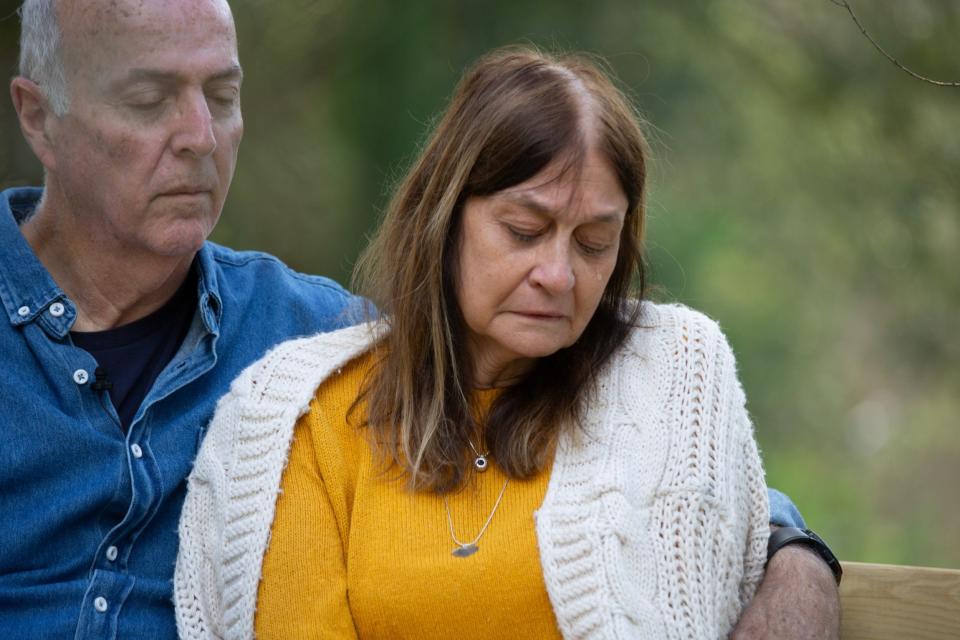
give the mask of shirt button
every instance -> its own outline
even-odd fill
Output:
[[[77,369],[73,374],[73,379],[77,385],[81,385],[85,384],[89,379],[89,375],[87,371],[83,369]]]
[[[65,308],[63,304],[59,302],[55,302],[50,306],[49,311],[52,316],[58,318],[64,315],[65,311]]]
[[[138,459],[142,457],[143,453],[142,448],[136,443],[130,444],[130,449],[134,458]]]
[[[24,305],[19,308],[17,312],[20,317],[25,317],[29,315],[30,313],[30,307]]]
[[[107,560],[112,562],[116,560],[118,556],[118,548],[112,545],[107,548],[105,553]]]
[[[101,613],[107,612],[108,607],[108,602],[104,597],[100,596],[94,599],[94,606],[97,611]]]

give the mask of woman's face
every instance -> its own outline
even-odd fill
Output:
[[[464,206],[459,247],[459,274],[456,297],[468,329],[468,344],[476,366],[475,380],[478,385],[489,386],[508,381],[526,370],[534,359],[547,356],[576,342],[594,313],[615,267],[628,200],[609,161],[598,151],[590,149],[580,172],[572,170],[561,175],[562,159],[553,162],[541,172],[525,182],[488,196],[468,198]]]

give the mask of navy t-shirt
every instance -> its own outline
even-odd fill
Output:
[[[90,353],[98,364],[92,383],[95,389],[108,392],[119,417],[122,430],[126,431],[155,380],[177,352],[190,326],[197,302],[197,284],[195,270],[191,270],[184,282],[172,298],[159,309],[147,316],[125,325],[102,331],[90,332],[70,332],[74,344]]]

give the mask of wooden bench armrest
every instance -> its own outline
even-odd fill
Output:
[[[842,614],[841,623],[841,640],[960,640],[960,570],[849,562],[843,562],[844,574],[840,589]]]

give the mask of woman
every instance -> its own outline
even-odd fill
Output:
[[[183,516],[176,582],[178,620],[182,637],[270,638],[726,637],[762,576],[768,527],[764,477],[730,349],[715,323],[688,308],[630,301],[631,287],[644,284],[640,241],[644,226],[645,142],[629,104],[595,64],[578,57],[553,58],[525,48],[492,52],[467,73],[423,153],[401,185],[374,240],[359,264],[359,281],[384,314],[370,324],[283,344],[245,372],[221,402],[196,463]]]

